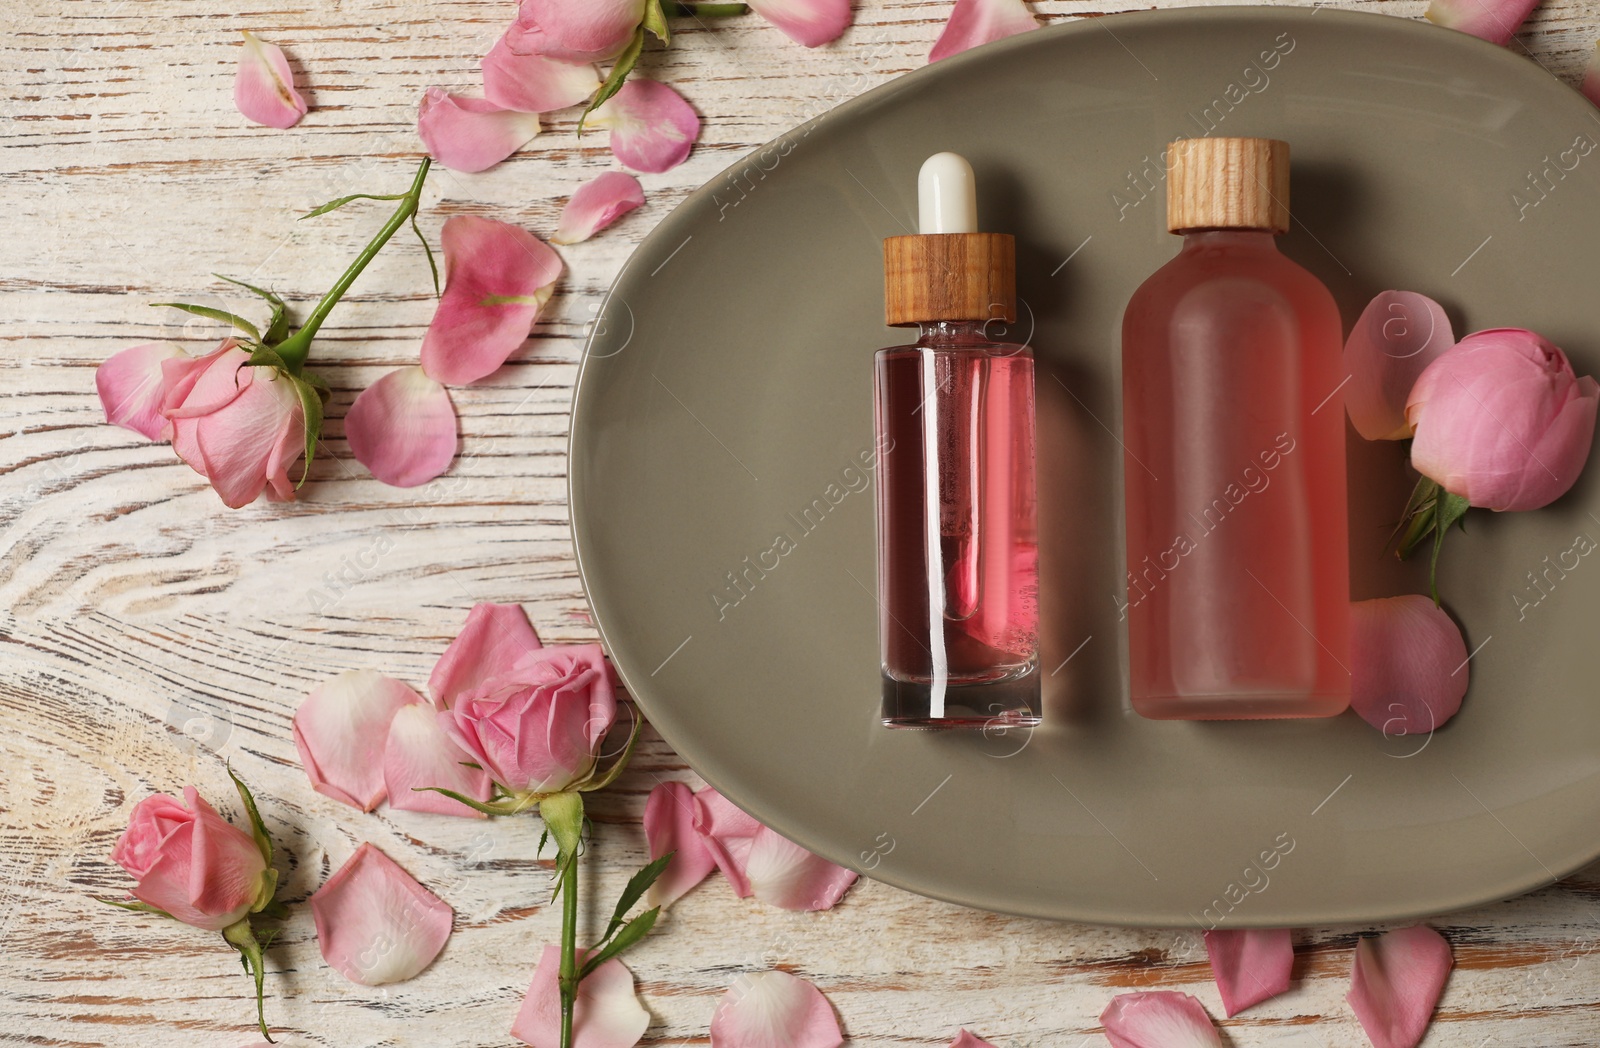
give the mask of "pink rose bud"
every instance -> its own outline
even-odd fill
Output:
[[[208,930],[224,930],[271,900],[277,877],[267,866],[260,848],[250,834],[223,819],[190,785],[184,788],[184,802],[162,793],[149,797],[135,806],[129,825],[112,850],[112,858],[139,882],[132,892],[137,899],[168,914],[184,923]]]
[[[1577,377],[1563,352],[1533,331],[1503,327],[1470,334],[1435,360],[1419,376],[1406,404],[1406,417],[1415,432],[1411,453],[1412,466],[1450,492],[1465,498],[1472,505],[1500,511],[1534,509],[1547,505],[1568,491],[1584,468],[1592,444],[1600,387],[1591,376]]]
[[[611,672],[598,645],[562,645],[526,651],[510,668],[457,697],[451,709],[439,713],[441,727],[501,786],[512,794],[551,793],[575,788],[588,780],[594,771],[599,744],[615,718],[616,705]]]

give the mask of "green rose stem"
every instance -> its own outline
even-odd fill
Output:
[[[578,984],[580,980],[576,959],[577,892],[578,888],[577,857],[583,819],[583,802],[580,792],[559,792],[546,797],[539,802],[540,815],[558,845],[559,880],[557,890],[562,896],[562,928],[558,982],[561,1007],[560,1044],[565,1048],[572,1044],[572,1023]]]

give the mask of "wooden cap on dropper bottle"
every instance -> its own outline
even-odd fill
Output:
[[[1014,238],[1010,234],[976,233],[976,195],[972,169],[965,159],[954,153],[939,153],[927,159],[919,174],[919,234],[886,238],[883,245],[885,274],[885,315],[888,326],[911,326],[934,321],[1002,321],[1012,324],[1016,319]]]
[[[1168,228],[1177,234],[1209,229],[1259,230],[1280,234],[1289,229],[1289,144],[1281,140],[1257,138],[1204,138],[1179,140],[1168,145]]]

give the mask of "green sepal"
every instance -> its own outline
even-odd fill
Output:
[[[578,136],[582,135],[587,117],[598,107],[614,95],[621,87],[637,63],[642,53],[645,41],[646,29],[642,23],[636,30],[628,45],[616,59],[606,79],[581,115],[578,126]]]
[[[304,371],[299,375],[300,380],[313,388],[317,393],[324,406],[331,400],[332,392],[327,382],[321,376],[309,371]]]
[[[664,46],[670,44],[670,31],[661,0],[647,0],[641,27],[656,37]]]
[[[131,911],[155,914],[172,919],[176,919],[168,912],[141,901],[130,901],[96,898],[97,901],[107,905]]]
[[[334,211],[356,200],[370,200],[389,201],[406,199],[410,194],[401,194],[379,195],[358,193],[337,198],[321,205],[304,215],[300,216],[300,220],[316,217]]]
[[[589,957],[581,968],[579,979],[585,978],[595,969],[644,937],[650,931],[658,916],[660,908],[656,907],[646,911],[625,924],[617,935]]]
[[[262,336],[256,326],[246,319],[225,311],[192,304],[168,302],[151,303],[155,308],[172,308],[192,314],[227,323],[237,330],[247,333],[253,340],[259,342]]]
[[[323,420],[323,406],[326,394],[298,375],[287,375],[294,384],[302,406],[304,429],[304,466],[302,475],[295,485],[297,491],[308,479]]]
[[[556,841],[561,858],[575,855],[580,845],[584,812],[584,806],[581,794],[571,791],[561,791],[544,796],[539,802],[539,813],[551,835]]]
[[[1399,559],[1407,559],[1428,535],[1432,533],[1435,522],[1435,508],[1442,489],[1435,481],[1425,475],[1420,476],[1407,502],[1395,531],[1400,536],[1396,549]]]
[[[1436,503],[1433,547],[1429,571],[1430,591],[1435,605],[1439,606],[1441,602],[1437,584],[1437,568],[1438,560],[1445,536],[1451,526],[1459,523],[1464,531],[1464,515],[1471,505],[1466,498],[1447,491],[1442,491]]]
[[[544,827],[541,831],[541,835],[536,848],[536,858],[541,854],[543,849],[549,838],[549,832],[548,827]]]
[[[261,886],[251,912],[265,912],[276,905],[275,898],[278,874],[273,865],[273,845],[252,794],[245,784],[232,770],[230,765],[225,765],[225,769],[232,780],[244,806],[251,826],[251,834],[266,865]]]
[[[643,724],[643,718],[636,716],[624,749],[619,756],[599,779],[586,782],[574,788],[583,792],[590,792],[601,789],[613,782],[630,761]]]
[[[239,951],[241,963],[248,974],[252,975],[255,986],[258,1010],[258,1024],[263,1037],[268,1043],[274,1043],[264,1019],[264,959],[263,944],[246,918],[222,930],[223,938]],[[269,934],[266,939],[269,943],[273,936]]]
[[[527,806],[524,805],[512,806],[508,805],[482,802],[450,789],[439,787],[412,787],[412,792],[437,792],[485,814],[493,816],[507,816],[517,814]]]
[[[273,292],[221,274],[212,274],[217,278],[245,289],[267,301],[273,308],[267,329],[260,339],[263,344],[274,345],[286,338],[288,333],[287,305],[281,298]]]
[[[431,248],[417,223],[417,216],[414,212],[410,219],[410,225],[425,251],[425,256],[430,268],[436,299],[442,296],[438,268]]]
[[[669,852],[644,866],[631,877],[620,896],[608,925],[600,941],[603,945],[625,922],[627,912],[640,900],[669,864],[675,852]]]

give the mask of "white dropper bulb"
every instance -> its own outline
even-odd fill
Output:
[[[920,234],[961,233],[978,233],[975,181],[972,167],[964,157],[952,152],[942,152],[930,156],[921,167],[918,180]]]

